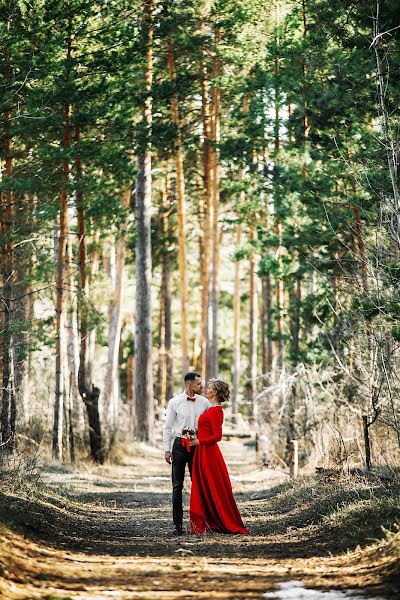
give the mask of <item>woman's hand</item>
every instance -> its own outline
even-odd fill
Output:
[[[200,445],[200,443],[198,439],[197,438],[195,439],[191,440],[190,439],[189,446],[195,446]]]

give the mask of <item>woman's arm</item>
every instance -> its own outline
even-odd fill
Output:
[[[223,409],[221,407],[216,410],[212,409],[210,410],[209,415],[211,426],[213,432],[212,435],[205,438],[199,438],[199,445],[210,445],[219,442],[222,438]]]

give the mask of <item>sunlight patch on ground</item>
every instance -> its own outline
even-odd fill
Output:
[[[263,598],[273,600],[355,600],[367,600],[367,597],[359,594],[354,590],[340,591],[337,590],[323,591],[306,588],[302,582],[294,580],[294,581],[285,582],[278,585],[276,590],[267,592],[261,596]],[[377,597],[373,598],[368,596],[368,600],[382,600],[382,598]]]

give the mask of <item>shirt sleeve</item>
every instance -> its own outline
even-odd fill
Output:
[[[222,408],[218,410],[213,410],[209,412],[210,423],[213,433],[212,435],[205,438],[199,438],[200,445],[210,445],[219,442],[222,438],[223,409]]]
[[[172,431],[176,418],[176,412],[174,404],[171,399],[168,404],[166,415],[166,419],[163,431],[163,441],[164,449],[166,452],[171,450],[171,445]]]

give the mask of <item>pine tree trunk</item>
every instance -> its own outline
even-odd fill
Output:
[[[262,340],[262,371],[264,376],[265,384],[270,383],[273,360],[272,331],[272,298],[271,279],[269,273],[262,275],[262,299],[261,318]]]
[[[154,419],[154,403],[152,361],[151,289],[152,275],[151,238],[151,209],[152,205],[151,152],[152,100],[152,80],[153,62],[152,51],[153,29],[153,0],[146,0],[144,4],[145,19],[144,24],[147,46],[145,76],[146,98],[142,126],[142,137],[140,144],[138,159],[138,176],[136,190],[135,220],[136,224],[136,295],[135,360],[136,364],[135,391],[135,401],[136,405],[135,418],[135,433],[137,440],[149,442],[153,441]]]
[[[159,400],[161,406],[166,406],[167,402],[173,395],[173,375],[172,368],[173,368],[172,355],[171,301],[172,301],[171,283],[172,277],[170,261],[167,255],[164,255],[162,263],[161,288],[160,293],[160,330],[161,336],[159,354],[159,377],[160,389]]]
[[[86,408],[89,429],[90,451],[92,460],[101,464],[104,462],[104,448],[99,411],[99,403],[100,389],[92,384],[93,357],[90,353],[90,333],[88,321],[89,283],[87,264],[87,239],[85,217],[85,210],[83,193],[79,188],[79,183],[82,178],[83,170],[82,161],[78,155],[75,163],[78,186],[76,193],[76,202],[78,226],[78,261],[80,285],[79,311],[80,321],[80,348],[78,378],[78,389]],[[78,145],[80,138],[79,129],[76,125],[75,134],[75,140]]]
[[[279,160],[280,146],[280,110],[281,104],[279,74],[279,61],[277,56],[274,62],[275,121],[274,126],[274,157],[273,180],[273,188],[274,210],[275,214],[274,221],[274,231],[277,241],[277,256],[279,265],[278,278],[275,284],[275,310],[276,316],[275,320],[276,332],[275,350],[274,354],[276,362],[275,367],[278,371],[282,369],[283,363],[283,344],[282,335],[283,331],[282,322],[283,296],[283,284],[281,270],[281,227],[279,213],[280,199],[279,180],[277,165]],[[280,23],[280,5],[277,1],[276,6],[275,22],[277,30]],[[277,45],[280,43],[276,40]]]
[[[308,115],[308,92],[307,88],[308,72],[308,68],[305,53],[302,60],[302,83],[303,105],[303,178],[306,179],[308,174],[307,171],[307,147],[310,129],[310,125]],[[302,0],[303,39],[305,41],[308,33],[307,14],[307,7],[306,0]]]
[[[261,330],[262,369],[263,377],[263,382],[265,386],[269,385],[271,381],[273,362],[273,348],[272,339],[273,333],[272,310],[272,293],[271,276],[269,272],[263,272],[261,279],[261,314],[260,318]],[[271,217],[269,213],[269,203],[270,201],[269,194],[263,204],[262,217],[266,227],[269,229],[271,225]],[[264,163],[265,175],[268,176],[269,160],[267,149],[264,149]],[[264,263],[266,257],[264,256]]]
[[[294,284],[289,292],[290,298],[290,303],[292,307],[292,316],[290,325],[291,341],[291,361],[294,367],[299,363],[299,351],[300,329],[300,318],[301,288],[301,278],[299,273],[297,272]]]
[[[127,401],[129,413],[129,432],[134,436],[135,410],[134,394],[135,386],[135,357],[133,353],[129,353],[127,360]]]
[[[29,382],[28,359],[30,351],[30,325],[32,321],[30,313],[32,306],[32,297],[30,290],[32,255],[31,245],[26,243],[18,244],[18,249],[15,258],[15,279],[13,297],[15,298],[13,312],[13,319],[18,325],[13,334],[13,340],[15,364],[15,390],[17,409],[20,421],[28,422],[29,416]],[[31,208],[34,203],[34,199],[25,195],[14,194],[15,215],[14,220],[14,230],[18,236],[18,240],[25,241],[32,235],[32,212]]]
[[[72,415],[71,425],[74,431],[82,429],[84,422],[82,406],[79,393],[78,386],[79,345],[78,323],[77,316],[77,300],[76,295],[71,288],[68,300],[68,309],[67,326],[68,334],[67,349],[68,363],[70,407]],[[72,256],[70,255],[69,259],[71,265]],[[71,237],[69,242],[72,244]]]
[[[2,362],[2,406],[0,420],[0,427],[2,451],[10,451],[14,450],[15,436],[16,410],[15,384],[14,380],[15,374],[15,356],[13,346],[14,342],[12,330],[14,317],[13,313],[14,275],[14,249],[11,237],[14,223],[13,194],[11,189],[0,193],[0,205],[1,231],[3,239],[1,250],[1,256],[2,300],[2,342],[1,346]],[[4,135],[3,139],[5,160],[5,173],[10,183],[13,176],[12,141],[11,126],[11,112],[7,107],[3,113],[4,122],[3,127]],[[6,81],[10,79],[10,59],[6,50],[3,68],[3,76]]]
[[[275,285],[275,310],[276,316],[275,321],[276,335],[274,355],[275,357],[275,370],[280,371],[283,367],[283,328],[282,317],[284,293],[281,266],[281,230],[280,219],[275,219],[274,231],[278,241],[278,248],[277,255],[278,257],[279,271]]]
[[[65,394],[66,404],[64,414],[67,418],[66,420],[68,448],[71,462],[74,463],[76,458],[75,449],[76,445],[75,440],[76,432],[84,427],[83,408],[79,393],[78,384],[79,344],[78,333],[77,310],[77,297],[73,286],[74,284],[71,273],[66,291],[67,315],[66,321],[67,347],[66,358],[67,356],[67,363],[65,371]],[[73,241],[76,236],[69,233],[67,240],[66,271],[70,273],[73,260]]]
[[[241,369],[240,370],[241,360],[241,355],[240,346],[241,338],[240,334],[241,296],[240,282],[241,268],[240,260],[236,260],[235,265],[233,307],[234,311],[233,318],[233,348],[232,381],[232,420],[233,424],[237,424],[237,416],[238,408],[237,404],[240,381]],[[235,250],[239,252],[241,244],[241,235],[242,227],[240,223],[238,223],[235,228]]]
[[[108,334],[108,358],[104,386],[104,404],[107,422],[112,431],[118,431],[119,410],[120,412],[118,387],[117,383],[118,379],[119,348],[120,344],[122,323],[122,303],[124,288],[124,275],[126,255],[126,244],[127,222],[126,219],[120,228],[120,236],[117,243],[117,249],[115,265],[115,284],[113,285],[114,293],[113,299],[110,311],[110,322]],[[121,203],[122,209],[126,212],[130,206],[131,198],[131,188],[129,187],[122,192]]]
[[[257,391],[257,353],[258,331],[258,292],[257,288],[256,259],[253,251],[250,257],[249,272],[249,282],[250,286],[249,293],[250,310],[249,317],[249,366],[248,370],[249,390],[249,396],[250,416],[255,422],[257,419],[255,402],[255,398]],[[256,233],[253,224],[250,233],[250,241],[256,241]]]
[[[201,64],[202,88],[202,110],[203,132],[203,166],[204,188],[204,197],[201,215],[200,263],[201,310],[200,358],[201,366],[201,374],[205,377],[207,366],[207,346],[209,327],[209,295],[210,273],[210,257],[212,190],[212,151],[210,142],[211,136],[210,111],[209,100],[209,85],[207,67],[204,61]]]
[[[19,347],[23,353],[22,358],[17,359],[16,380],[17,404],[17,409],[19,420],[28,425],[31,415],[31,388],[30,375],[32,372],[32,336],[31,325],[34,321],[34,296],[31,290],[30,282],[31,280],[31,262],[28,268],[28,274],[22,273],[26,268],[26,263],[18,261],[17,264],[21,270],[21,275],[17,275],[17,287],[22,278],[26,276],[28,280],[24,280],[20,289],[16,291],[17,301],[17,319],[24,324],[24,331],[19,333]],[[29,198],[27,202],[32,201]]]
[[[56,358],[55,396],[54,413],[53,438],[52,450],[54,459],[60,461],[62,457],[63,426],[66,359],[66,295],[64,290],[66,277],[68,276],[66,267],[67,255],[67,241],[69,228],[68,209],[68,186],[70,174],[69,160],[65,157],[62,164],[62,181],[60,197],[60,206],[57,251],[57,272],[56,295],[56,346],[55,350]],[[64,108],[64,125],[63,148],[66,153],[70,147],[71,143],[70,127],[71,105],[67,102]],[[69,37],[67,52],[67,64],[70,60],[72,52],[72,41]]]
[[[186,241],[186,217],[185,194],[184,168],[180,126],[179,107],[176,92],[176,74],[173,44],[171,39],[167,40],[168,49],[168,60],[169,76],[174,88],[174,93],[171,99],[171,108],[172,122],[176,125],[175,158],[177,203],[178,229],[178,252],[179,274],[180,278],[179,287],[181,311],[180,319],[181,327],[182,363],[182,373],[188,372],[189,364],[188,317],[189,310],[188,297],[188,283],[187,264]]]
[[[158,364],[158,373],[157,380],[154,387],[155,397],[159,406],[163,406],[165,402],[166,390],[166,363],[165,340],[165,300],[164,296],[165,292],[165,283],[164,278],[165,278],[163,261],[162,260],[161,271],[161,282],[159,296],[159,321],[158,325],[159,333]]]
[[[218,54],[221,37],[221,31],[218,25],[215,26],[214,41],[213,75],[211,132],[213,147],[211,155],[212,184],[212,256],[210,290],[210,324],[207,373],[207,379],[218,376],[218,300],[219,278],[219,245],[220,241],[219,226],[220,173],[220,153],[219,149],[220,137],[220,103],[221,91],[218,79],[221,74],[221,62]]]
[[[88,282],[89,293],[91,288],[95,286],[100,269],[100,231],[97,229],[94,233],[91,245],[91,251],[89,255],[90,272]],[[87,371],[87,376],[91,381],[93,378],[94,368],[96,353],[96,347],[97,331],[96,327],[92,327],[89,332],[88,352]],[[92,230],[93,228],[93,221],[92,223]]]
[[[160,310],[160,339],[159,362],[160,406],[165,406],[167,402],[173,395],[173,382],[172,341],[172,329],[171,314],[172,292],[172,268],[169,251],[165,251],[162,258],[161,271]],[[168,239],[170,235],[170,230],[169,219],[171,210],[169,203],[169,187],[167,182],[163,189],[163,202],[161,218],[162,226],[163,238]]]
[[[68,409],[70,413],[69,425],[70,431],[70,441],[71,459],[74,463],[74,457],[73,455],[75,443],[71,438],[75,436],[75,432],[84,428],[84,416],[83,405],[80,396],[78,386],[79,348],[78,317],[78,301],[76,292],[74,288],[75,282],[71,273],[67,288],[67,351],[68,365],[67,369],[68,377],[67,376],[69,394],[68,403]],[[69,272],[74,259],[73,254],[73,245],[76,238],[76,234],[70,232],[67,239],[67,263]],[[78,130],[76,130],[75,135],[77,134]]]

